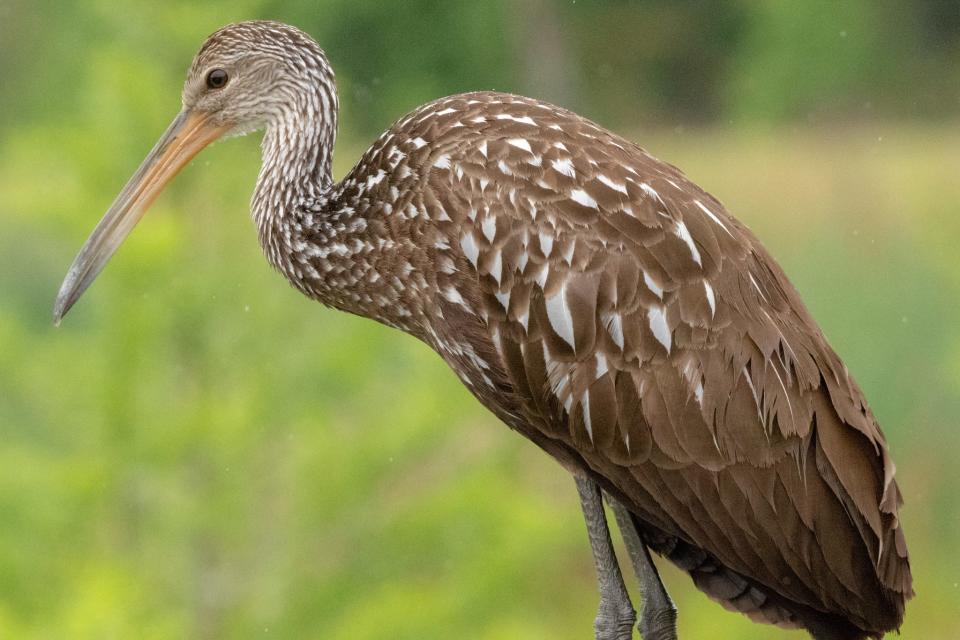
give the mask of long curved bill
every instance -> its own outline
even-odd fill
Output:
[[[177,116],[125,186],[78,253],[61,286],[54,306],[54,321],[57,325],[95,279],[165,186],[195,155],[212,142],[226,133],[229,127],[213,124],[207,114],[184,110]]]

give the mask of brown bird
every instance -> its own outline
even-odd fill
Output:
[[[902,501],[884,436],[858,387],[781,270],[754,235],[684,174],[634,144],[569,111],[528,98],[487,91],[447,97],[418,108],[385,131],[339,184],[330,175],[338,108],[333,72],[317,42],[295,27],[273,22],[248,22],[226,26],[209,37],[193,61],[182,93],[182,110],[109,209],[69,269],[55,304],[57,323],[77,300],[169,180],[205,146],[217,138],[263,129],[262,165],[250,207],[268,261],[299,291],[327,305],[397,327],[432,346],[487,409],[562,463],[576,478],[599,578],[600,606],[594,629],[601,640],[630,638],[635,617],[613,550],[601,500],[607,494],[644,592],[639,628],[646,639],[675,638],[676,610],[661,583],[647,548],[679,565],[709,597],[758,621],[808,630],[817,639],[877,638],[900,626],[913,583],[898,511]]]

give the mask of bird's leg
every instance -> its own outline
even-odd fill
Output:
[[[597,572],[600,592],[600,603],[594,627],[597,640],[628,640],[632,638],[632,628],[636,618],[636,614],[630,601],[614,551],[603,506],[601,490],[593,481],[577,476],[576,482]]]
[[[617,500],[608,495],[607,499],[612,508],[640,585],[642,600],[638,629],[643,640],[677,640],[676,628],[677,612],[676,606],[665,589],[646,545],[641,538],[630,512]]]

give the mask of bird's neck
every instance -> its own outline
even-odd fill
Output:
[[[398,241],[389,237],[391,227],[383,222],[384,208],[371,211],[371,197],[361,198],[356,179],[347,178],[344,183],[334,184],[331,171],[332,153],[336,130],[336,99],[330,85],[318,81],[316,94],[299,98],[295,106],[268,124],[262,143],[262,165],[251,205],[262,248],[269,262],[304,294],[329,306],[367,317],[418,335],[420,308],[400,299],[404,284],[388,270],[398,262],[391,255]],[[407,256],[399,264],[408,277],[413,269]],[[381,236],[371,235],[370,224],[375,224]],[[420,289],[428,287],[422,276],[418,276]],[[358,164],[361,175],[366,169]]]
[[[291,262],[296,254],[303,211],[326,199],[333,186],[332,169],[332,154],[337,128],[337,99],[331,75],[327,78],[318,77],[311,90],[297,93],[291,103],[267,123],[261,146],[262,164],[250,207],[257,227],[260,243],[268,260],[297,286],[298,271]]]
[[[332,185],[332,154],[336,133],[336,110],[329,110],[325,115],[318,107],[319,99],[305,97],[267,125],[261,146],[262,163],[251,205],[252,212],[262,240],[280,226],[289,222],[289,217],[294,214],[298,206],[322,196]]]

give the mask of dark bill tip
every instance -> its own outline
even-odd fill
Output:
[[[61,286],[54,305],[53,320],[56,327],[92,283],[168,182],[200,151],[228,131],[226,126],[213,124],[207,114],[184,111],[177,116],[125,186],[87,240],[73,262]]]

